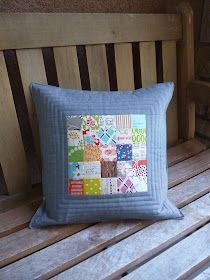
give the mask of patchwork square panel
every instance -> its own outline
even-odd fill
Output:
[[[132,115],[95,115],[67,116],[67,122],[68,164],[68,174],[70,183],[69,192],[70,195],[92,195],[111,194],[124,193],[147,192],[147,170],[146,147],[146,115],[130,114]]]

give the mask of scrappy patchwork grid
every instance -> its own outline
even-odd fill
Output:
[[[107,194],[128,193],[143,192],[147,191],[147,171],[146,148],[146,116],[138,114],[131,114],[129,115],[93,115],[67,116],[66,120],[67,126],[68,154],[68,191],[69,195],[100,195]]]

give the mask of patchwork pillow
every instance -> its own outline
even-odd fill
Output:
[[[42,164],[43,202],[31,220],[30,227],[36,227],[55,224],[84,223],[131,219],[166,219],[171,218],[178,219],[183,218],[183,214],[167,199],[168,180],[167,173],[166,112],[169,103],[172,97],[174,85],[170,83],[158,84],[147,88],[126,92],[103,92],[66,89],[35,83],[31,83],[30,88],[34,102],[38,120],[41,146]]]

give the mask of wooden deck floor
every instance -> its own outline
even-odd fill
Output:
[[[184,220],[169,220],[153,223],[149,221],[119,222],[60,226],[29,230],[27,225],[40,201],[39,193],[35,192],[34,196],[20,206],[21,202],[16,199],[11,203],[9,199],[4,198],[0,201],[0,205],[4,205],[4,209],[0,216],[0,267],[0,279],[47,279],[51,278],[55,279],[88,280],[110,279],[137,280],[195,279],[199,280],[210,279],[210,270],[208,266],[210,262],[210,150],[195,139],[171,148],[168,152],[169,174],[169,198],[181,209],[185,216]],[[11,204],[16,207],[9,210]]]

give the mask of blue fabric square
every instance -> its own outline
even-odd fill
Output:
[[[100,143],[103,144],[109,144],[113,145],[116,144],[116,131],[110,128],[101,128],[98,132],[98,134],[100,138]]]
[[[116,145],[117,149],[117,160],[119,161],[123,161],[132,160],[132,145],[130,144],[123,144],[121,145]]]

